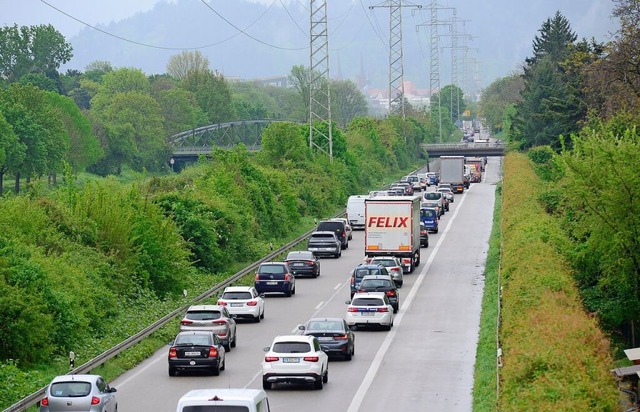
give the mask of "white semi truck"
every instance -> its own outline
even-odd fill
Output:
[[[365,199],[365,253],[366,257],[385,256],[394,256],[400,258],[405,273],[412,273],[420,263],[420,196],[386,196],[384,197],[374,197]]]
[[[465,187],[464,180],[464,170],[465,160],[464,156],[442,156],[440,159],[440,183],[447,183],[451,185],[451,188],[454,193],[462,193]]]

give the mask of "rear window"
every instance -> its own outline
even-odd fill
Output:
[[[360,298],[356,298],[350,303],[354,306],[384,306],[384,304],[383,300],[379,298],[369,297],[364,297]]]
[[[368,275],[379,275],[383,274],[379,268],[357,268],[359,269],[355,269],[355,274],[356,278],[361,278]]]
[[[218,319],[222,316],[220,311],[204,310],[195,310],[193,311],[187,311],[185,318],[191,320],[213,320]]]
[[[339,222],[335,221],[336,222],[319,222],[317,230],[322,231],[334,231],[339,232],[343,230],[345,226],[343,222]]]
[[[222,295],[222,299],[233,300],[249,300],[252,298],[252,294],[249,292],[244,292],[241,291],[237,292],[226,292]]]
[[[261,265],[259,271],[260,274],[284,274],[285,272],[285,267],[282,265],[276,265],[270,264],[272,265]]]
[[[278,353],[305,353],[311,350],[309,343],[305,342],[278,342],[273,345],[272,351]]]
[[[439,200],[442,194],[439,192],[428,192],[424,194],[424,198],[426,199],[433,200]]]
[[[391,287],[391,284],[389,280],[383,279],[365,279],[367,280],[363,280],[360,284],[360,288],[384,288]]]
[[[53,383],[51,386],[51,396],[56,397],[84,397],[89,395],[91,391],[92,384],[89,382],[72,381],[74,382],[63,382]]]
[[[210,335],[202,334],[179,334],[176,338],[174,342],[174,346],[209,346],[212,344]]]
[[[392,267],[397,266],[397,263],[392,259],[376,259],[375,262],[377,264],[384,265],[382,266],[388,267]]]
[[[222,405],[201,405],[197,406],[184,406],[181,408],[181,412],[249,412],[248,407],[244,406]]]
[[[306,329],[308,332],[317,331],[343,331],[343,326],[342,322],[338,321],[314,321],[309,323]]]
[[[310,252],[292,252],[290,253],[289,253],[286,259],[287,260],[313,260],[313,254]]]
[[[421,217],[428,217],[430,218],[435,217],[435,211],[430,209],[421,209],[420,213]]]
[[[312,238],[317,239],[324,239],[322,240],[329,239],[334,239],[334,235],[330,233],[324,233],[322,234],[314,234],[313,233]]]

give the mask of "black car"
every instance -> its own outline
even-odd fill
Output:
[[[214,375],[218,375],[225,369],[226,365],[225,349],[222,343],[216,334],[210,331],[185,331],[178,334],[169,350],[168,359],[168,372],[169,376],[175,376],[178,370],[183,371],[191,370],[194,371],[209,371]]]
[[[342,249],[348,249],[348,236],[346,226],[344,222],[339,220],[327,220],[319,222],[316,231],[329,231],[334,232],[340,241]]]
[[[258,268],[256,272],[254,286],[259,294],[266,293],[284,293],[285,296],[290,297],[295,294],[295,278],[287,263],[283,262],[263,262]]]
[[[355,335],[350,329],[344,319],[340,318],[314,318],[307,321],[305,325],[298,326],[303,335],[312,335],[316,337],[322,347],[324,352],[331,357],[341,357],[348,361],[350,361],[355,353]]]
[[[383,275],[391,277],[387,269],[383,266],[379,264],[361,264],[354,268],[351,273],[350,288],[350,295],[351,299],[358,289],[359,285],[361,281],[365,276],[372,275]]]
[[[428,247],[429,245],[429,239],[428,230],[424,223],[420,222],[420,243],[421,247]]]
[[[393,307],[395,314],[399,308],[399,293],[396,284],[389,276],[381,275],[367,275],[361,281],[356,291],[357,293],[372,292],[384,292],[387,296],[389,302]]]
[[[291,251],[287,256],[284,262],[288,264],[294,276],[305,276],[318,277],[320,274],[320,263],[317,257],[311,251]]]

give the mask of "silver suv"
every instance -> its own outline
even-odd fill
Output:
[[[236,324],[235,319],[236,315],[231,315],[225,306],[217,305],[195,305],[189,307],[180,324],[179,328],[180,332],[185,331],[189,331],[206,330],[214,332],[222,342],[226,350],[230,351],[232,347],[235,347],[237,338],[236,333]]]

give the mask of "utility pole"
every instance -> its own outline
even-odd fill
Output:
[[[401,0],[388,0],[381,4],[373,6],[369,6],[369,9],[384,7],[389,8],[390,16],[389,64],[389,86],[388,97],[389,101],[388,110],[390,114],[395,107],[404,119],[405,115],[404,98],[403,60],[402,37],[402,19],[401,8],[410,6],[420,8],[423,6],[407,5],[403,5]]]
[[[450,113],[453,124],[459,120],[460,106],[460,89],[463,89],[459,83],[458,74],[459,65],[458,64],[458,51],[464,51],[466,46],[464,45],[460,46],[457,39],[461,39],[465,40],[472,37],[466,34],[459,34],[457,31],[457,22],[467,22],[471,20],[465,20],[457,19],[455,9],[451,26],[451,34],[446,36],[451,37],[451,46],[449,47],[445,46],[444,48],[451,48],[451,65],[451,81],[452,87],[450,91]],[[466,60],[463,54],[463,62]]]
[[[333,159],[331,110],[330,99],[330,87],[329,64],[326,0],[310,0],[310,58],[309,81],[310,94],[309,109],[309,143],[311,151],[315,148],[328,154],[331,163]]]

